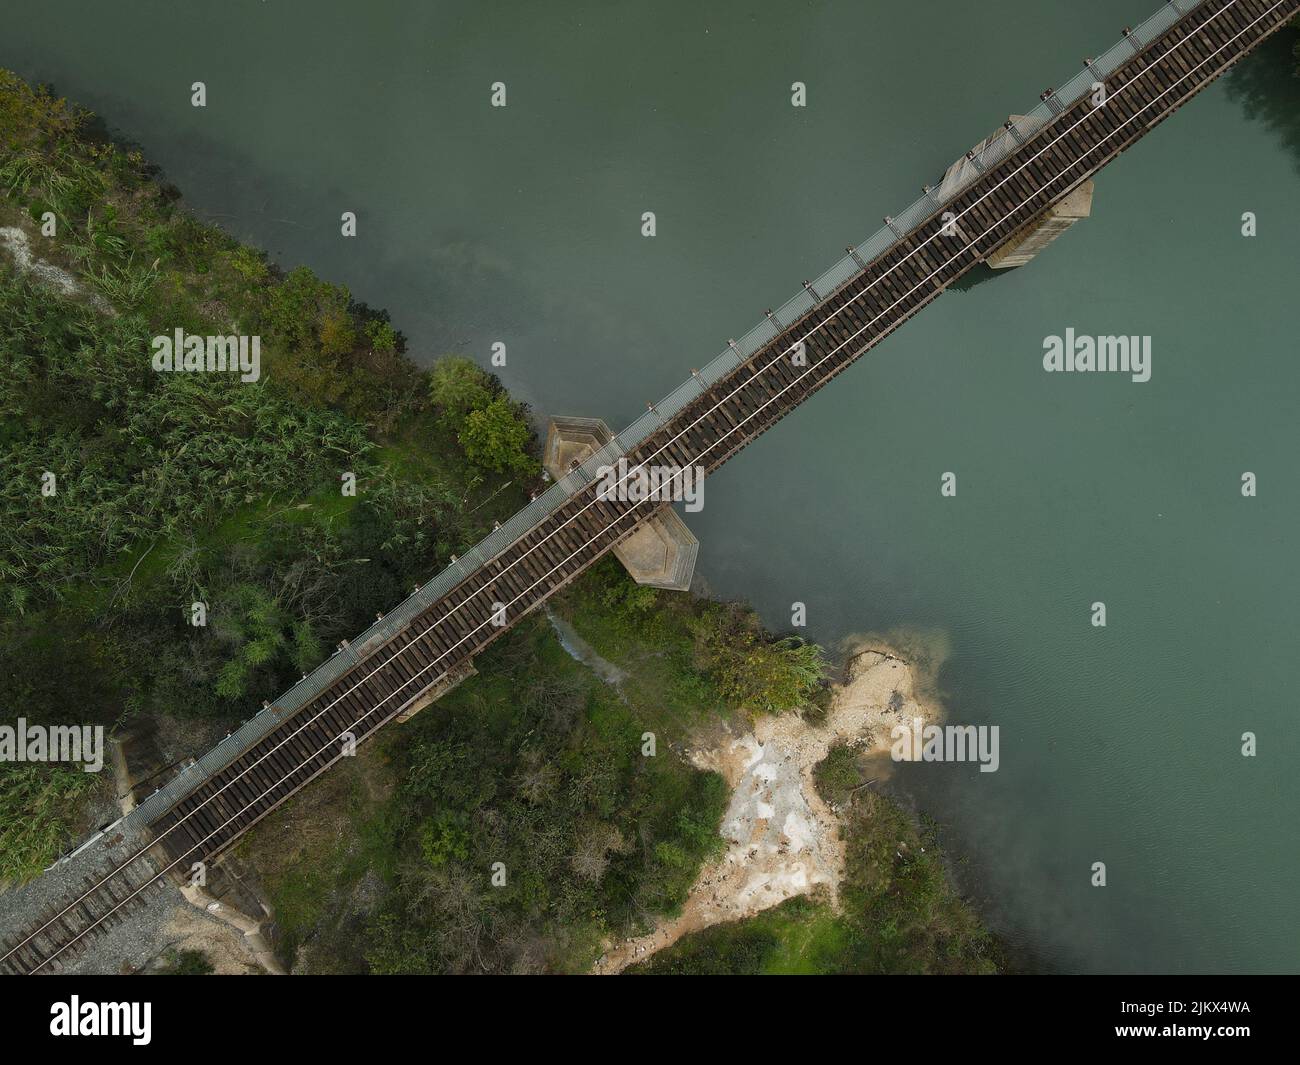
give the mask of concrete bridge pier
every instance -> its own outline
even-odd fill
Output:
[[[1078,221],[1090,216],[1094,184],[1089,178],[1017,232],[984,260],[991,269],[1003,269],[1023,265],[1031,260],[1059,236]]]
[[[1018,230],[1006,241],[985,258],[985,262],[991,269],[1005,269],[1026,264],[1076,222],[1090,216],[1093,193],[1093,180],[1086,179]],[[990,143],[1002,135],[1001,130],[978,143],[965,157],[953,163],[948,169],[940,188],[941,198],[946,199],[982,173],[975,161]],[[1011,115],[1008,121],[1009,126],[1014,126],[1021,138],[1032,136],[1043,123],[1022,115]]]
[[[677,513],[670,506],[666,506],[611,549],[628,573],[637,583],[667,590],[689,590],[700,543]],[[575,463],[580,463],[611,440],[614,434],[603,420],[597,418],[556,417],[549,420],[542,460],[548,473],[557,480],[566,475]]]

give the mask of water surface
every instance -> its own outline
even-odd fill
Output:
[[[1300,102],[1277,47],[1232,84],[1219,83],[1102,173],[1092,215],[1032,264],[949,294],[708,481],[705,511],[688,518],[702,542],[699,570],[718,594],[750,598],[775,628],[788,627],[791,602],[808,604],[811,636],[831,644],[854,632],[916,626],[945,632],[953,650],[941,678],[954,719],[1001,726],[1002,768],[910,766],[899,782],[944,824],[964,882],[1008,939],[1049,967],[1092,970],[1300,970],[1294,902],[1300,892],[1296,704],[1297,471],[1296,266]],[[506,383],[542,414],[591,414],[621,426],[873,229],[964,151],[1155,9],[1153,0],[1001,1],[996,9],[950,0],[745,5],[725,3],[350,3],[344,0],[108,5],[10,0],[0,62],[97,110],[163,167],[193,208],[292,265],[303,262],[393,315],[420,361],[457,349],[486,362],[493,342],[507,343]],[[1153,336],[1152,382],[1043,373],[1042,339],[1072,326],[1086,334],[1135,333]],[[358,238],[339,236],[342,211],[358,212]],[[1242,471],[1259,475],[1259,498],[1240,497]],[[1258,734],[1260,757],[1240,757],[1240,735]],[[209,107],[189,106],[193,81],[207,82]],[[808,108],[789,106],[793,81],[808,84]],[[939,496],[943,471],[958,473],[957,498]],[[488,106],[494,81],[507,83],[508,107]],[[1240,236],[1242,212],[1257,212],[1259,236]],[[1107,603],[1107,628],[1089,625],[1090,604]],[[1088,885],[1096,860],[1107,862],[1108,887]],[[642,212],[656,212],[658,236],[640,236]]]

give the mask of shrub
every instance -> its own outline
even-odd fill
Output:
[[[214,973],[215,969],[212,963],[204,952],[197,950],[170,951],[161,972],[170,975],[210,975]]]
[[[830,748],[825,758],[814,767],[814,778],[818,792],[825,801],[833,806],[839,806],[847,800],[852,792],[863,781],[856,753],[846,743],[838,743]]]
[[[821,648],[798,637],[771,638],[761,628],[752,614],[733,607],[715,606],[705,611],[695,622],[697,657],[701,666],[711,677],[724,697],[735,705],[755,712],[778,713],[803,706],[814,694],[824,678],[824,662]]]

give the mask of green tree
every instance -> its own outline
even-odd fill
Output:
[[[366,323],[365,332],[375,350],[388,353],[396,353],[400,343],[400,337],[389,321],[383,318],[377,317],[371,319]]]
[[[346,306],[333,305],[323,309],[320,314],[318,326],[318,337],[322,352],[329,356],[339,356],[349,354],[357,343],[357,334],[351,317],[348,313]]]
[[[442,810],[436,813],[422,823],[420,830],[420,845],[423,856],[430,865],[435,867],[443,865],[450,860],[465,861],[470,857],[470,836],[466,826],[466,818],[455,811]]]
[[[340,320],[346,313],[350,300],[348,289],[319,279],[309,268],[301,266],[289,272],[271,294],[262,325],[290,350],[311,351],[323,342],[336,354],[341,345],[340,333],[347,333],[347,328]]]
[[[538,463],[528,454],[528,445],[532,436],[531,430],[519,411],[505,395],[500,395],[483,408],[470,411],[460,432],[459,438],[469,460],[480,467],[498,472],[511,472],[524,476],[534,476],[538,470]]]
[[[460,356],[447,356],[438,360],[430,373],[429,396],[455,431],[460,431],[470,413],[488,406],[493,398],[491,380],[485,372],[470,359]]]

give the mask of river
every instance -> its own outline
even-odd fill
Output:
[[[1300,92],[1277,45],[1202,95],[1099,175],[1092,213],[1031,264],[951,292],[708,481],[703,512],[686,516],[702,542],[698,571],[716,594],[750,599],[775,629],[789,628],[792,602],[807,604],[809,635],[833,647],[853,633],[906,629],[936,633],[951,649],[939,678],[951,720],[1000,727],[1001,769],[910,764],[895,782],[941,822],[963,884],[998,930],[1035,966],[1082,971],[1300,970],[1296,648],[1297,406]],[[1156,0],[735,3],[351,3],[341,0],[102,4],[9,0],[0,62],[97,111],[162,167],[193,209],[290,265],[302,262],[392,315],[418,361],[460,350],[487,364],[494,342],[507,345],[503,381],[541,414],[601,415],[618,429],[876,227],[958,156],[1153,11]],[[1151,335],[1153,378],[1043,373],[1043,339],[1066,331]],[[1279,121],[1243,103],[1245,89],[1261,92]],[[341,212],[357,212],[357,237],[340,236]],[[941,497],[940,474],[957,474],[957,496]],[[207,107],[191,107],[192,82],[206,83]],[[807,84],[807,107],[791,106],[792,82]],[[1257,474],[1258,496],[1242,497],[1242,472]],[[490,106],[492,83],[505,83],[507,107]],[[1259,755],[1242,757],[1242,733],[1255,733]],[[1256,213],[1258,235],[1240,235],[1245,211]],[[1107,626],[1090,624],[1096,601],[1106,602]],[[1089,883],[1097,861],[1106,863],[1106,887]],[[641,236],[646,211],[655,212],[656,236]]]

